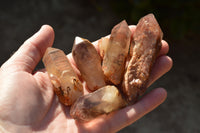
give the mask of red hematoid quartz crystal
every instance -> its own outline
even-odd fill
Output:
[[[163,34],[158,23],[155,18],[153,14],[149,14],[140,19],[135,30],[133,38],[134,43],[132,56],[125,74],[122,89],[127,98],[127,99],[130,103],[134,103],[137,100],[138,96],[142,95],[145,91],[147,87],[148,82],[152,67],[158,54],[160,50],[162,37],[163,37]]]

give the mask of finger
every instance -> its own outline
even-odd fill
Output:
[[[110,131],[118,131],[123,128],[131,124],[142,117],[146,114],[150,112],[162,103],[164,102],[167,96],[167,93],[165,89],[161,88],[157,88],[145,96],[138,102],[135,104],[124,109],[120,111],[115,114],[114,113],[114,117],[110,119]],[[120,115],[120,120],[118,120],[119,118]]]
[[[152,71],[149,78],[148,86],[149,86],[159,78],[166,73],[172,68],[173,63],[172,59],[168,56],[162,55],[164,56],[161,56],[157,58],[155,63],[152,69]]]
[[[6,63],[4,63],[2,67],[5,68],[12,66],[12,70],[14,67],[14,71],[23,71],[32,72],[42,57],[47,47],[48,47],[52,46],[54,39],[54,33],[53,28],[47,25],[43,25],[40,30],[30,38],[26,41],[24,43],[15,53]]]
[[[162,103],[163,103],[167,96],[167,93],[165,89],[161,88],[158,88],[151,91],[151,92],[147,94],[143,97],[138,102],[133,105],[127,107],[118,111],[114,112],[114,113],[109,115],[103,119],[100,118],[95,121],[97,122],[93,122],[89,123],[88,124],[86,128],[98,130],[100,132],[116,132],[125,127],[131,124],[145,115],[154,109]],[[103,127],[105,128],[102,128]]]
[[[161,43],[162,44],[161,47],[160,51],[158,55],[159,56],[166,55],[167,54],[169,50],[169,46],[167,42],[164,40],[162,40]]]

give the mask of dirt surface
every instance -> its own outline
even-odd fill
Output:
[[[79,36],[94,41],[110,33],[111,28],[123,19],[117,17],[115,13],[113,13],[106,1],[102,1],[102,4],[96,6],[95,1],[75,1],[53,0],[43,0],[27,1],[23,0],[19,1],[11,1],[7,0],[0,4],[0,40],[1,44],[0,55],[1,55],[0,64],[6,61],[18,48],[23,42],[38,30],[44,24],[49,24],[55,29],[55,40],[54,47],[64,50],[66,54],[70,53],[75,36]],[[159,87],[165,87],[168,93],[168,98],[161,106],[133,124],[120,131],[120,133],[136,132],[137,133],[200,133],[200,114],[199,116],[200,108],[200,63],[200,48],[197,43],[199,38],[188,37],[181,41],[173,41],[167,40],[170,45],[170,50],[169,55],[174,59],[174,65],[171,71],[161,78],[148,89],[149,91],[154,88]],[[40,63],[37,69],[43,67],[42,63]]]

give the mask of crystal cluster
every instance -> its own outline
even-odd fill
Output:
[[[43,61],[52,83],[55,89],[54,89],[61,102],[66,105],[71,105],[70,115],[75,119],[82,121],[89,121],[103,114],[107,114],[113,111],[115,111],[135,102],[136,102],[137,98],[145,92],[151,71],[153,65],[160,49],[163,34],[153,14],[148,14],[139,20],[133,35],[128,26],[125,20],[113,27],[110,37],[101,38],[98,42],[99,52],[97,52],[94,46],[88,40],[78,37],[75,38],[72,54],[77,67],[81,74],[81,79],[86,82],[87,87],[91,93],[84,95],[83,94],[82,84],[76,74],[73,70],[63,51],[53,48],[48,48],[43,58]]]

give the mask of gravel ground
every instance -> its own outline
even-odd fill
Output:
[[[116,24],[122,20],[116,16],[116,14],[112,12],[107,1],[103,1],[98,5],[92,0],[88,1],[50,0],[43,0],[27,1],[23,0],[19,1],[11,1],[7,0],[0,3],[0,40],[1,44],[0,55],[1,55],[0,64],[6,61],[18,48],[23,42],[38,30],[44,24],[49,24],[55,29],[55,40],[54,47],[64,50],[66,54],[70,52],[72,47],[73,41],[75,36],[87,38],[91,41],[95,41],[97,39],[110,33],[111,28]],[[200,133],[200,127],[199,125],[200,121],[200,92],[199,88],[200,84],[200,64],[199,60],[200,56],[199,52],[200,48],[197,42],[198,40],[193,37],[188,37],[181,41],[168,41],[170,45],[170,50],[169,55],[174,59],[174,65],[171,71],[164,76],[151,86],[148,90],[150,90],[156,87],[163,87],[167,89],[168,93],[168,98],[164,103],[155,110],[133,124],[120,131],[120,133],[136,132],[137,133]],[[43,67],[41,62],[36,69]]]

